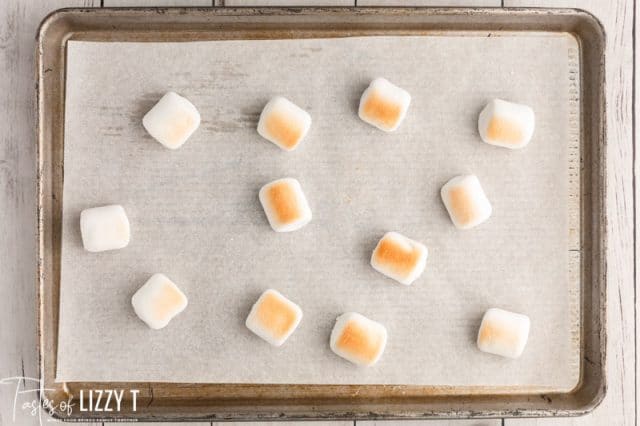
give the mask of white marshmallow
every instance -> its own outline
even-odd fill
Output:
[[[535,122],[535,118],[533,110],[528,106],[505,101],[498,99],[494,99],[486,105],[479,115],[478,122],[478,130],[483,141],[489,144],[514,149],[524,148],[530,141],[534,132]]]
[[[246,326],[254,333],[269,343],[274,346],[281,346],[295,330],[299,324],[302,318],[302,311],[300,307],[275,290],[269,289],[264,292],[253,306],[246,320]]]
[[[274,231],[279,232],[288,232],[298,230],[310,222],[312,218],[312,214],[300,184],[296,179],[290,178],[283,178],[271,182],[263,186],[259,192],[259,198],[269,222]]]
[[[476,226],[487,220],[491,215],[492,211],[492,207],[483,190],[478,179],[475,175],[463,175],[452,178],[441,188],[441,197],[454,225],[460,229],[468,229]]]
[[[379,360],[383,353],[386,346],[387,338],[387,329],[381,324],[369,319],[358,313],[352,312],[342,314],[337,318],[330,337],[330,346],[333,352],[339,356],[355,364],[365,366],[372,366]]]
[[[295,149],[307,134],[311,125],[311,116],[305,111],[287,99],[279,96],[271,99],[263,109],[259,119],[257,130],[261,136],[286,151],[291,151]]]
[[[195,106],[185,98],[173,92],[167,92],[143,118],[143,125],[150,135],[167,148],[172,149],[176,149],[183,145],[199,126],[201,118],[199,113]]]
[[[98,252],[123,248],[127,246],[130,240],[130,225],[125,211],[123,207],[119,205],[107,205],[109,206],[96,207],[83,210],[80,216],[80,224],[82,240],[84,248],[90,252]]]
[[[492,308],[485,312],[482,320],[478,334],[477,343],[479,349],[484,352],[511,358],[518,358],[522,353],[527,342],[530,326],[530,319],[525,315],[515,313],[496,308]]]
[[[371,82],[369,86],[362,95],[360,101],[358,114],[361,119],[383,131],[390,132],[397,129],[406,115],[411,99],[410,94],[405,90],[395,85],[383,78],[377,78]]]
[[[172,319],[186,308],[188,303],[188,299],[180,289],[167,277],[160,273],[156,273],[134,294],[131,300],[134,310],[138,317],[148,325],[151,329],[160,329],[166,326]]]
[[[405,285],[409,285],[419,277],[424,271],[428,254],[427,247],[421,243],[410,239],[396,232],[387,232],[380,240],[372,253],[371,262],[372,267],[379,272]]]

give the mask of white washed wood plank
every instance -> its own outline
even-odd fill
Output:
[[[224,6],[232,7],[247,6],[263,7],[272,6],[285,6],[289,7],[302,6],[355,6],[355,0],[222,0]]]
[[[154,422],[150,423],[146,422],[127,422],[123,423],[119,422],[116,424],[119,426],[170,426],[179,425],[185,423],[165,422]],[[188,426],[209,426],[212,424],[209,422],[199,422],[195,423],[187,423]],[[226,423],[227,426],[234,425],[238,425],[238,423]]]
[[[601,20],[607,33],[607,59],[606,74],[607,86],[608,166],[609,198],[607,208],[609,217],[608,264],[608,324],[607,370],[608,391],[604,402],[590,415],[572,419],[541,419],[505,420],[507,426],[588,425],[631,425],[635,423],[636,399],[635,382],[634,307],[634,287],[633,196],[632,93],[633,61],[632,43],[633,37],[632,30],[634,5],[632,0],[603,1],[595,0],[584,1],[560,0],[505,0],[505,6],[515,6],[578,7],[589,11]]]
[[[189,425],[200,426],[231,426],[229,425],[238,426],[353,426],[354,422],[352,421],[324,421],[302,422],[296,422],[286,421],[284,422],[233,422],[193,423],[189,423]],[[119,425],[128,426],[164,426],[177,425],[177,423],[164,422],[156,423],[148,423],[144,422],[130,423],[118,423]],[[463,426],[467,425],[459,425]]]
[[[471,420],[431,420],[409,421],[360,421],[356,422],[357,426],[499,426],[503,423],[501,419],[473,419]]]
[[[639,107],[640,97],[640,86],[636,83],[633,95],[634,111],[634,138],[635,156],[634,160],[635,194],[635,203],[634,208],[636,213],[635,222],[635,230],[636,234],[640,228],[640,182],[637,180],[640,175],[640,124],[640,111]],[[635,282],[636,294],[638,293],[640,286],[640,240],[634,234],[636,256],[635,263],[636,269]],[[635,41],[634,62],[633,66],[635,75],[635,81],[638,82],[640,78],[640,49]],[[637,342],[640,341],[640,315],[636,314],[635,323],[636,353],[635,354],[636,360],[635,364],[637,368],[640,359],[640,355],[637,350]],[[640,37],[640,31],[638,24],[640,17],[640,3],[636,0],[635,5],[634,41]],[[636,423],[638,423],[638,412],[640,408],[640,390],[638,387],[638,372],[636,369],[635,406],[635,411]],[[636,295],[635,305],[635,311],[640,313],[640,300]]]
[[[14,0],[1,0],[0,5],[0,101],[0,219],[0,233],[2,240],[0,247],[0,322],[0,379],[23,376],[38,378],[36,323],[36,180],[34,95],[35,83],[35,34],[40,21],[52,10],[63,7],[78,6],[88,7],[99,6],[100,0],[69,0],[53,2]],[[30,393],[18,398],[14,419],[14,397],[17,383],[8,381],[0,386],[0,425],[40,426],[39,412],[43,415],[42,424],[47,424],[47,415],[42,411],[31,412],[21,409],[23,403],[30,402],[37,395]],[[22,389],[32,390],[38,388],[35,381],[20,382]],[[90,423],[79,423],[86,426]]]
[[[357,0],[357,5],[360,6],[432,6],[470,7],[501,7],[501,0]]]
[[[160,7],[183,6],[187,7],[190,6],[213,6],[213,0],[104,0],[104,7]]]
[[[291,421],[287,421],[283,422],[237,422],[231,423],[234,426],[353,426],[354,422],[352,421],[315,421],[311,422]],[[214,422],[210,425],[215,426],[229,426],[230,423],[220,422]]]

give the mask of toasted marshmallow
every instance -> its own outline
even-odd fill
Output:
[[[107,205],[109,206],[96,207],[83,210],[80,216],[80,224],[82,240],[85,250],[92,252],[98,252],[123,248],[127,246],[130,240],[130,225],[126,213],[122,206],[118,205]]]
[[[350,312],[338,316],[330,337],[330,346],[333,352],[339,356],[355,364],[366,366],[372,366],[379,360],[383,353],[387,342],[387,329],[381,324],[369,319],[358,313]]]
[[[275,290],[269,289],[264,292],[253,306],[246,320],[246,326],[254,333],[269,343],[274,346],[281,346],[295,330],[299,324],[302,318],[302,311],[300,307]]]
[[[156,273],[134,294],[131,300],[133,308],[138,317],[148,325],[151,329],[160,329],[166,326],[173,318],[184,310],[188,303],[187,298],[181,290],[166,276],[160,273]]]
[[[460,229],[468,229],[476,226],[487,220],[491,215],[492,211],[492,207],[483,190],[478,179],[475,175],[463,175],[452,178],[441,188],[441,197],[454,225]]]
[[[498,99],[494,99],[486,105],[479,115],[478,124],[478,130],[483,141],[489,144],[514,149],[518,149],[527,145],[530,141],[534,132],[535,122],[534,112],[529,106],[513,103]]]
[[[167,148],[172,149],[176,149],[183,145],[199,126],[201,118],[199,113],[195,106],[185,98],[173,92],[167,92],[143,118],[143,125],[150,135]]]
[[[410,93],[383,78],[377,78],[371,82],[369,86],[361,96],[358,114],[361,119],[383,131],[390,132],[397,129],[406,115],[411,99]]]
[[[307,134],[311,125],[311,116],[305,111],[284,97],[273,97],[264,108],[260,116],[257,131],[264,138],[286,151],[291,151],[295,149]]]
[[[372,253],[371,262],[373,268],[384,275],[395,280],[404,285],[409,285],[422,274],[425,268],[428,252],[427,248],[421,243],[410,239],[396,232],[387,232],[380,240]]]
[[[259,198],[269,222],[274,231],[279,232],[288,232],[297,230],[309,223],[312,218],[312,214],[299,182],[295,179],[291,178],[283,178],[271,182],[263,186],[259,192]]]
[[[478,347],[481,351],[506,357],[513,358],[518,358],[522,353],[527,342],[530,326],[530,318],[524,315],[495,308],[491,308],[485,313],[482,320],[478,334],[477,343]]]

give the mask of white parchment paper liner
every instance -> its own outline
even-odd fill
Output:
[[[575,253],[576,229],[578,138],[576,134],[576,41],[568,36],[523,35],[506,37],[380,37],[320,40],[232,41],[185,43],[68,43],[66,108],[63,244],[57,379],[68,381],[154,381],[252,383],[401,384],[572,388],[578,380],[578,278]],[[386,325],[389,333],[388,348],[374,368],[357,368],[332,354],[327,341],[336,316],[352,309]],[[526,150],[512,151],[482,144],[477,133],[477,115],[488,100],[496,97],[532,105],[537,121],[534,138]],[[184,95],[196,105],[202,116],[202,126],[180,150],[170,151],[151,139],[140,124],[143,114],[169,89]],[[391,229],[427,244],[430,253],[425,274],[410,287],[401,286],[375,272],[367,262],[378,239]],[[272,232],[256,197],[261,184],[287,175],[299,179],[313,211],[313,222],[298,232],[283,234]],[[303,307],[303,322],[282,348],[273,348],[244,328],[245,317],[261,291],[272,286]],[[509,360],[479,352],[474,343],[481,316],[491,306],[528,314],[532,322],[529,342],[521,359]],[[255,129],[260,109],[273,95],[283,95],[311,113],[312,129],[297,151],[287,154],[258,136]],[[461,232],[453,227],[438,196],[442,183],[460,173],[476,173],[493,205],[493,218],[476,229]],[[189,296],[189,307],[160,332],[151,330],[133,314],[129,297],[156,271],[165,273]],[[133,239],[125,250],[93,254],[82,250],[78,222],[81,209],[111,203],[123,204],[130,218]],[[394,134],[385,134],[359,120],[356,114],[359,97],[372,78],[384,76],[414,96],[406,120]]]

